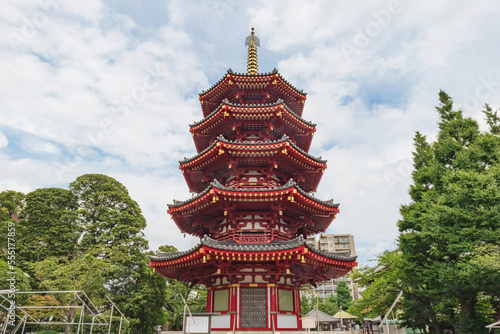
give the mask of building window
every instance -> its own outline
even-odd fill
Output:
[[[218,290],[214,291],[214,311],[228,311],[228,298],[229,294],[228,293],[228,289],[224,289],[226,290]]]
[[[293,311],[293,291],[289,290],[284,290],[280,289],[279,292],[279,311]]]

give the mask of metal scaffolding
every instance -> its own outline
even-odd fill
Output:
[[[34,325],[78,325],[76,334],[83,333],[84,326],[90,326],[90,334],[92,334],[93,326],[108,326],[108,334],[110,334],[113,317],[113,311],[116,310],[120,315],[120,321],[118,334],[121,334],[123,320],[130,324],[128,320],[111,299],[106,294],[105,296],[111,304],[109,321],[106,320],[103,314],[107,310],[99,309],[85,292],[80,290],[70,291],[22,291],[0,290],[0,310],[5,312],[5,322],[0,325],[0,334],[15,334],[22,326],[21,334],[24,333],[25,326],[29,324]],[[43,306],[31,305],[18,305],[14,303],[7,297],[12,294],[48,295],[63,294],[73,294],[77,305],[47,305]],[[54,314],[61,310],[67,310],[70,309],[76,309],[75,316],[71,319],[66,319],[51,321]],[[52,316],[47,320],[42,320],[33,314],[33,310],[52,310]],[[18,321],[16,325],[9,328],[9,314],[13,311],[15,319]],[[92,315],[92,322],[85,322],[84,315]],[[4,305],[5,300],[9,306]],[[78,316],[78,310],[80,311]]]

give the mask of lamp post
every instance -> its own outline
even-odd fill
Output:
[[[342,307],[340,304],[340,319],[341,331],[345,331],[344,330],[342,315]]]

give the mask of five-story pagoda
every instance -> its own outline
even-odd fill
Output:
[[[339,211],[333,200],[321,201],[311,195],[316,189],[326,167],[326,161],[307,154],[316,126],[301,118],[306,95],[292,86],[275,70],[271,73],[258,74],[257,49],[260,40],[255,36],[253,31],[246,41],[248,48],[247,74],[240,74],[229,71],[221,80],[199,96],[204,118],[190,127],[198,155],[180,162],[180,168],[191,191],[197,194],[191,199],[169,205],[168,212],[181,231],[201,238],[201,242],[189,251],[171,253],[158,251],[150,264],[158,272],[166,277],[208,286],[206,312],[217,313],[212,319],[212,330],[298,330],[302,329],[299,288],[304,284],[312,284],[343,276],[356,266],[355,257],[318,250],[304,241],[306,237],[326,230]]]

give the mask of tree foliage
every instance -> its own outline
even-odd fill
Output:
[[[440,105],[436,108],[440,118],[438,135],[434,141],[428,141],[425,136],[417,132],[415,136],[413,183],[410,187],[411,204],[401,206],[402,219],[398,223],[399,232],[398,249],[392,252],[385,252],[378,257],[376,266],[360,268],[356,274],[359,284],[365,287],[361,299],[350,308],[351,312],[361,317],[372,317],[385,314],[399,292],[404,292],[396,307],[398,316],[405,326],[435,333],[487,333],[485,325],[499,319],[500,300],[499,293],[500,201],[500,117],[487,104],[484,111],[489,130],[481,133],[477,121],[463,116],[462,111],[453,109],[453,100],[442,90],[439,95]]]
[[[423,314],[427,316],[427,324],[433,332],[440,333],[451,326],[457,333],[485,333],[484,325],[491,319],[479,310],[482,302],[491,297],[485,283],[478,282],[479,267],[474,262],[476,249],[482,245],[500,245],[500,235],[500,140],[498,133],[498,115],[487,106],[485,112],[490,130],[484,133],[480,132],[476,121],[463,115],[461,110],[454,110],[452,99],[442,90],[439,95],[441,104],[436,108],[440,115],[439,132],[437,139],[431,143],[427,142],[426,137],[419,133],[415,137],[413,184],[410,189],[411,203],[401,207],[402,218],[398,224],[400,233],[399,244],[403,265],[398,268],[406,303],[425,306],[420,312],[407,308],[402,317],[410,324]]]
[[[33,265],[36,277],[41,281],[41,286],[45,289],[52,291],[73,291],[80,290],[84,291],[90,295],[95,295],[104,290],[104,276],[105,272],[110,270],[110,265],[103,260],[95,257],[90,254],[83,254],[82,256],[74,257],[70,260],[59,257],[50,257]],[[78,297],[72,293],[54,294],[54,297],[63,305],[70,305],[75,306],[78,302]],[[76,308],[64,309],[64,312],[67,319],[73,319],[76,313]],[[67,325],[64,333],[68,334],[71,332],[71,325]]]
[[[356,315],[359,319],[368,318],[373,318],[385,314],[393,302],[397,297],[402,288],[398,276],[397,269],[401,260],[401,255],[396,251],[385,251],[377,257],[375,266],[365,266],[361,267],[354,272],[353,277],[361,287],[366,287],[362,293],[362,298],[355,301],[349,309],[350,313]]]
[[[320,297],[320,301],[318,305],[318,308],[320,311],[332,316],[339,311],[338,301],[337,297],[333,294],[330,294],[326,299],[324,302]],[[316,306],[315,304],[314,307]]]
[[[132,323],[131,332],[151,333],[153,326],[165,323],[165,313],[161,310],[165,302],[166,284],[163,277],[152,272],[149,263],[148,243],[143,234],[146,223],[139,206],[130,196],[125,186],[111,177],[98,174],[87,174],[79,177],[71,183],[69,189],[49,188],[38,189],[26,195],[12,191],[0,192],[0,229],[4,230],[15,223],[16,237],[16,266],[28,273],[32,280],[26,290],[41,288],[51,290],[84,290],[99,300],[107,292]],[[64,296],[60,295],[61,303],[76,303],[73,295]],[[2,243],[2,254],[7,254]],[[68,312],[66,316],[70,319],[73,315]]]
[[[28,279],[25,273],[20,269],[16,267],[12,269],[7,261],[0,260],[0,290],[10,290],[14,285],[16,290],[22,291],[26,291],[30,289],[30,284]],[[16,300],[19,300],[20,296],[16,296]],[[11,280],[13,276],[16,280]]]
[[[111,282],[117,278],[116,273],[129,275],[129,280],[125,282],[123,278],[119,280],[119,285],[109,288],[115,302],[124,313],[130,318],[134,332],[145,333],[150,333],[154,326],[165,324],[165,312],[161,309],[165,302],[166,288],[166,279],[162,276],[155,273],[149,265],[149,256],[152,252],[136,255],[138,261],[133,264],[133,268],[128,273],[126,270],[114,271],[114,276],[111,276]]]
[[[25,206],[25,197],[26,197],[23,193],[10,190],[0,192],[0,221],[2,222],[7,221],[12,219],[15,220],[18,218]]]
[[[304,315],[308,314],[312,309],[316,307],[316,300],[317,296],[313,287],[309,285],[305,285],[301,287],[300,291],[301,301],[300,299],[301,307],[301,313]]]
[[[177,281],[172,279],[167,279],[164,303],[164,307],[166,314],[166,324],[170,330],[182,330],[182,314],[184,311],[184,299],[191,312],[205,312],[206,308],[207,292],[206,287],[199,285],[191,285],[190,283]],[[161,245],[158,250],[165,252],[177,252],[178,250],[174,246],[166,245]]]
[[[163,315],[161,308],[157,303],[164,296],[163,278],[150,275],[152,271],[148,266],[149,261],[147,252],[148,243],[144,236],[143,230],[146,226],[146,221],[137,202],[131,198],[125,186],[109,176],[98,174],[87,174],[79,177],[70,184],[70,189],[78,201],[77,220],[83,231],[79,246],[83,251],[105,260],[110,266],[110,270],[105,273],[105,283],[119,308],[125,311],[127,315],[136,320],[133,328],[140,332],[147,332],[152,330],[153,326],[161,323]]]
[[[120,257],[116,253],[127,255],[137,254],[147,249],[148,244],[142,231],[146,226],[146,221],[137,203],[130,197],[127,189],[120,183],[109,176],[98,174],[87,174],[79,177],[70,184],[70,190],[78,200],[78,221],[85,231],[80,242],[82,248],[98,252],[101,257],[108,258],[113,256]]]
[[[50,257],[58,257],[71,258],[75,255],[76,247],[81,230],[76,220],[76,214],[77,204],[75,196],[68,190],[57,188],[41,188],[27,194],[25,208],[20,213],[18,222],[16,225],[17,264],[33,278],[33,266],[34,264]]]
[[[340,281],[337,286],[337,297],[336,295],[337,302],[341,307],[342,305],[342,309],[346,311],[348,310],[351,304],[353,299],[349,289],[345,281]]]

